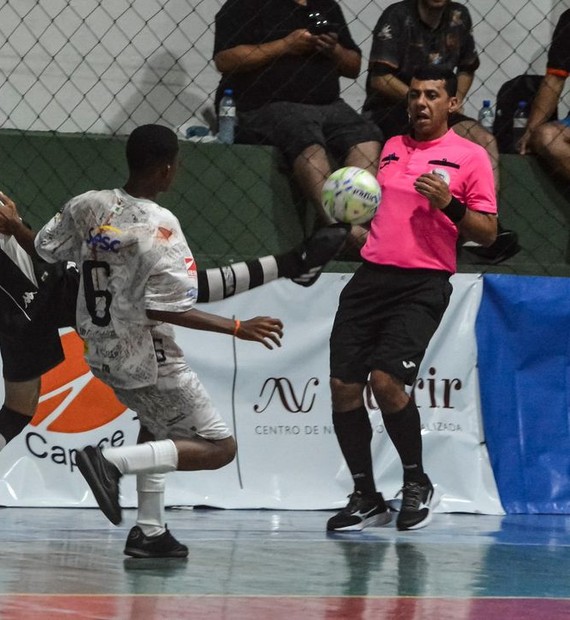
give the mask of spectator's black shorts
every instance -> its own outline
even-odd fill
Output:
[[[4,253],[0,251],[0,266],[2,270],[2,276],[0,284],[0,351],[2,356],[3,378],[12,382],[27,381],[40,376],[64,360],[64,355],[60,340],[58,327],[73,326],[75,319],[75,309],[79,276],[75,268],[68,269],[64,262],[53,265],[46,264],[36,268],[39,283],[39,289],[16,267]]]
[[[317,144],[329,149],[334,156],[343,161],[350,148],[358,144],[371,141],[381,142],[382,135],[379,129],[371,122],[365,119],[341,99],[330,104],[320,105],[285,102],[272,102],[254,110],[239,113],[238,118],[236,141],[248,144],[263,144],[275,146],[281,150],[291,165],[303,150],[312,145]]]
[[[430,270],[412,270],[364,263],[358,269],[341,294],[330,340],[330,359],[331,377],[350,383],[365,383],[371,370],[381,370],[391,374],[410,386],[415,379],[428,345],[439,324],[448,305],[452,289],[449,279],[450,273]]]

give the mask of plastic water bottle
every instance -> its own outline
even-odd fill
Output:
[[[483,100],[483,105],[480,109],[478,113],[478,119],[480,124],[487,130],[492,133],[493,129],[494,119],[494,112],[491,106],[491,100]]]
[[[234,142],[235,127],[236,121],[236,108],[233,96],[233,89],[226,89],[222,98],[220,101],[218,123],[218,139],[221,143],[228,144],[233,144]]]
[[[528,118],[527,101],[519,101],[518,106],[513,116],[513,151],[517,153],[517,145],[520,140],[526,131],[528,122]]]

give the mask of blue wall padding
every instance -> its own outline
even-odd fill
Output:
[[[507,513],[570,513],[570,413],[569,409],[570,279],[560,278],[499,275],[485,275],[484,279],[483,296],[476,323],[482,411],[487,446],[501,501]]]

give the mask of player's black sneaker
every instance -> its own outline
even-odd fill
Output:
[[[349,501],[346,507],[328,520],[327,525],[327,531],[359,531],[368,526],[381,526],[387,524],[391,521],[391,515],[389,510],[384,501],[382,494],[380,493],[370,497],[363,496],[359,491],[356,491],[349,496]]]
[[[76,457],[78,468],[87,482],[100,508],[105,515],[113,524],[117,525],[121,523],[122,518],[119,500],[119,481],[122,475],[116,466],[104,458],[100,448],[92,446],[88,446],[78,452]]]
[[[175,539],[167,528],[165,532],[159,535],[150,537],[146,536],[140,527],[135,525],[130,531],[125,545],[124,554],[136,558],[186,558],[189,552],[187,547]]]
[[[322,228],[318,230],[310,237],[304,241],[299,250],[301,262],[300,272],[290,279],[294,282],[305,287],[311,286],[318,279],[327,263],[335,257],[343,246],[350,231],[350,226],[340,223],[336,223]]]
[[[400,492],[402,498],[400,511],[398,515],[396,524],[398,530],[412,530],[422,528],[429,524],[432,518],[432,511],[436,504],[434,488],[430,480],[426,476],[426,482],[422,484],[417,482],[405,482]]]

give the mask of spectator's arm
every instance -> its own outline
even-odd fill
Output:
[[[341,44],[336,44],[333,50],[332,55],[335,61],[338,72],[340,76],[349,78],[356,79],[360,73],[361,63],[361,57],[360,53],[354,50],[344,48]]]
[[[565,82],[566,78],[557,75],[547,74],[542,81],[537,94],[533,102],[529,116],[528,125],[529,130],[531,131],[548,120],[556,110]]]
[[[261,68],[276,59],[286,54],[295,55],[305,55],[315,50],[315,38],[305,29],[298,29],[281,39],[260,44],[252,45],[240,45],[217,52],[214,57],[215,66],[221,73],[238,72],[246,72]]]
[[[457,96],[459,103],[458,108],[462,108],[466,98],[469,90],[473,82],[474,77],[474,73],[470,72],[459,72],[457,76],[458,83],[457,90]]]
[[[524,155],[529,152],[529,140],[533,130],[547,121],[552,115],[556,109],[566,80],[565,77],[552,74],[546,74],[541,83],[537,94],[532,104],[526,131],[520,140],[517,146],[519,153]]]
[[[380,74],[373,74],[370,82],[372,89],[380,93],[386,98],[395,102],[404,101],[406,100],[409,88],[404,82],[399,79],[392,73],[388,72]]]

